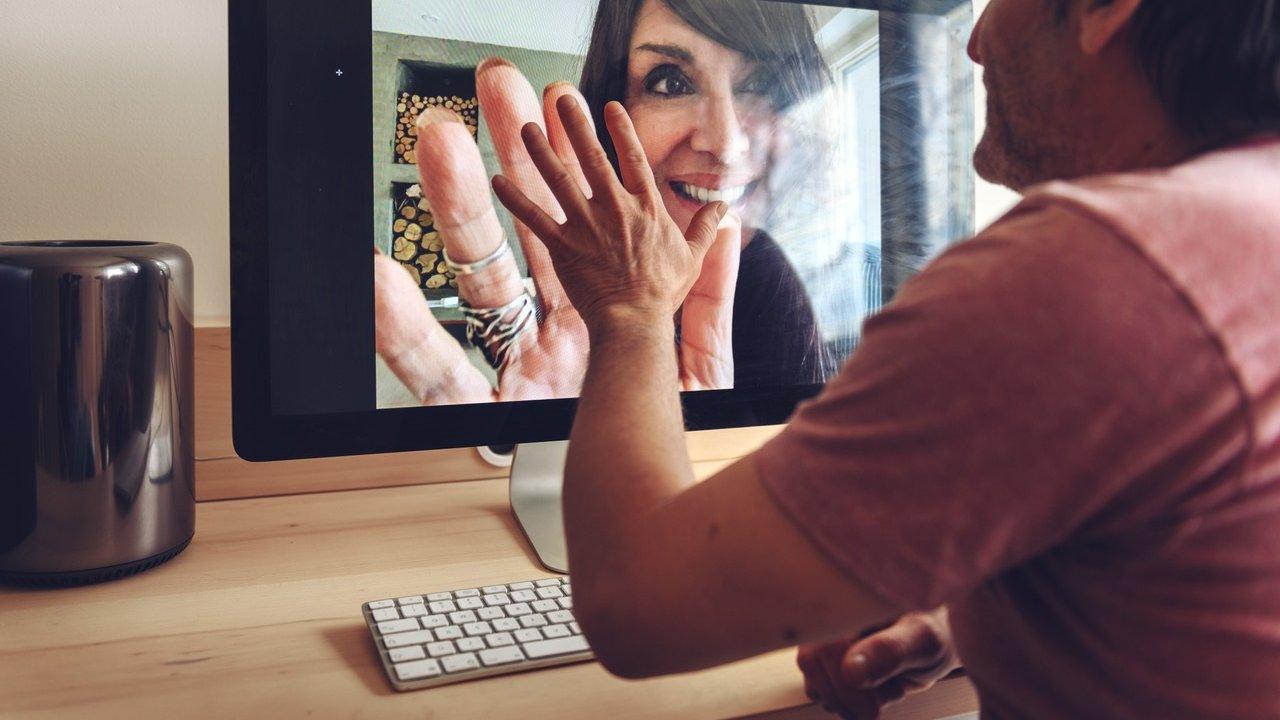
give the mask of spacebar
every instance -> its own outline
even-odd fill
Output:
[[[586,651],[589,647],[584,637],[580,635],[526,643],[521,646],[526,654],[531,659],[535,659]]]

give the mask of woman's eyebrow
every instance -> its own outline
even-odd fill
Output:
[[[677,45],[645,43],[638,46],[636,50],[645,50],[669,57],[689,64],[693,64],[693,55],[686,49]]]

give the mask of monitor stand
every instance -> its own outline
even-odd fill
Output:
[[[568,445],[568,441],[521,443],[516,448],[510,472],[510,504],[517,521],[542,564],[550,570],[561,573],[568,573],[568,561],[565,541],[562,508],[563,477]]]

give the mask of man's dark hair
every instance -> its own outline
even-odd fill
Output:
[[[1135,15],[1133,28],[1138,57],[1164,106],[1183,131],[1210,147],[1260,133],[1280,132],[1280,0],[1145,0]]]

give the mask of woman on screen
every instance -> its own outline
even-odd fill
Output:
[[[804,7],[789,4],[719,0],[604,0],[598,10],[583,71],[580,100],[599,124],[604,104],[617,99],[628,108],[671,217],[684,227],[704,203],[722,199],[732,207],[702,272],[675,321],[684,390],[779,386],[822,382],[831,368],[804,287],[776,243],[759,228],[803,159],[781,121],[789,109],[827,87],[829,78]],[[445,112],[427,112],[419,121],[418,153],[423,192],[431,204],[464,300],[470,336],[497,372],[497,391],[431,317],[418,291],[389,258],[375,257],[379,353],[425,405],[577,396],[587,353],[587,336],[537,238],[522,227],[518,231],[540,306],[526,293],[488,197],[484,170],[469,134]],[[505,174],[555,217],[561,214],[527,157],[518,130],[526,121],[542,121],[553,146],[572,169],[577,165],[553,110],[556,98],[579,92],[565,83],[550,87],[540,103],[515,67],[494,57],[477,69],[477,93]],[[597,130],[612,157],[607,131]]]

